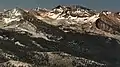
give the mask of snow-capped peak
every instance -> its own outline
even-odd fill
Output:
[[[75,14],[79,16],[90,16],[96,13],[95,12],[95,11],[91,9],[81,6],[77,5],[72,5],[68,6],[70,5],[64,6],[65,5],[60,5],[54,8],[53,9],[54,12],[58,12],[65,13],[71,15],[73,15],[74,17]]]
[[[16,8],[9,10],[5,11],[4,14],[10,16],[18,16],[23,15],[21,14],[25,11],[23,9],[16,7]]]
[[[8,10],[4,12],[3,12],[1,17],[2,19],[1,20],[5,23],[7,24],[13,21],[19,21],[24,17],[22,15],[26,12],[22,9],[17,7],[16,8]]]

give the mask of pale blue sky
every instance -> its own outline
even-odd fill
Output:
[[[38,6],[43,8],[43,7],[47,8],[51,8],[59,4],[78,4],[86,6],[86,7],[98,10],[106,9],[116,11],[120,11],[120,0],[0,0],[0,10],[6,8],[23,7],[21,8],[31,8],[38,7]]]

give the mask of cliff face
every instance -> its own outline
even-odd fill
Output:
[[[13,66],[17,67],[21,66],[26,67],[119,67],[120,65],[120,46],[119,39],[120,41],[119,34],[119,25],[120,21],[119,16],[119,12],[116,13],[107,11],[97,12],[88,8],[76,5],[70,6],[69,6],[60,5],[50,10],[46,9],[39,9],[25,10],[20,8],[16,8],[2,12],[0,15],[0,66],[3,67],[13,67]]]

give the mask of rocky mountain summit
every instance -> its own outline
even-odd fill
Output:
[[[120,33],[120,13],[118,12],[103,11],[99,12],[96,11],[82,6],[76,5],[59,5],[52,9],[47,9],[37,8],[29,10],[22,9],[17,7],[13,9],[8,10],[1,13],[0,14],[0,67],[119,67],[120,65]]]

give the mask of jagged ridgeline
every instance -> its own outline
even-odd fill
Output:
[[[77,16],[80,17],[88,16],[89,15],[90,16],[94,14],[96,14],[94,13],[96,12],[91,9],[89,9],[85,7],[78,5],[59,5],[56,7],[52,9],[55,10],[56,13],[58,11],[59,13],[60,9],[63,10],[62,12],[75,17]]]
[[[103,11],[99,12],[79,5],[59,5],[52,9],[38,8],[27,10],[17,7],[13,9],[7,10],[3,12],[0,13],[0,67],[52,67],[119,67],[120,65],[120,59],[119,61],[120,55],[120,42],[119,44],[120,38],[120,13],[118,12]]]

